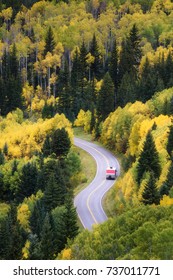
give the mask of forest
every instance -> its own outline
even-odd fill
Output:
[[[168,259],[173,259],[173,229],[172,222],[173,188],[173,33],[173,1],[169,0],[101,0],[35,1],[31,0],[9,1],[0,0],[0,259]],[[74,127],[79,127],[119,157],[121,168],[121,174],[106,198],[109,220],[102,225],[94,227],[92,233],[79,228],[76,211],[73,205],[74,190],[83,178],[81,159],[73,146]]]

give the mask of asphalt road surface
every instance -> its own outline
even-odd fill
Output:
[[[102,207],[102,200],[106,192],[112,187],[116,180],[106,180],[106,168],[110,166],[116,167],[118,176],[120,172],[120,167],[118,162],[115,156],[113,155],[107,150],[91,142],[90,142],[77,138],[74,139],[74,144],[87,152],[95,159],[97,166],[96,176],[92,182],[83,190],[75,197],[74,202],[75,207],[76,207],[79,218],[84,228],[91,230],[93,225],[102,223],[108,219]]]

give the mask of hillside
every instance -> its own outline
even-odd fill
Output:
[[[155,259],[173,259],[172,225],[173,183],[172,173],[173,167],[173,125],[172,121],[173,107],[173,2],[169,0],[104,0],[36,1],[32,0],[8,1],[0,0],[0,7],[0,259]],[[106,210],[110,218],[107,222],[90,232],[79,229],[76,212],[73,205],[74,194],[79,184],[87,180],[83,170],[79,153],[73,146],[74,127],[82,127],[84,131],[91,134],[92,139],[97,140],[121,159],[121,174],[106,198]],[[142,241],[148,239],[147,245]]]

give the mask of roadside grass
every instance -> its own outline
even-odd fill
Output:
[[[74,193],[75,196],[81,191],[88,185],[91,183],[95,176],[96,172],[96,167],[97,169],[96,163],[93,157],[88,153],[82,149],[78,147],[75,147],[75,151],[77,152],[80,157],[82,169],[80,173],[79,174],[79,179],[78,177],[79,183],[76,188],[75,186]]]
[[[75,136],[87,141],[92,141],[92,135],[84,132],[83,128],[81,127],[75,127],[73,128],[74,134]]]

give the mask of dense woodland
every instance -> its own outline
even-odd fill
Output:
[[[0,259],[148,259],[173,259],[173,235],[172,216],[173,194],[173,74],[173,1],[167,0],[114,0],[24,1],[0,1]],[[73,126],[81,127],[113,152],[119,155],[121,164],[121,175],[107,197],[110,220],[102,225],[96,227],[90,232],[78,228],[76,212],[73,206],[73,191],[84,177],[79,156],[73,146]]]

